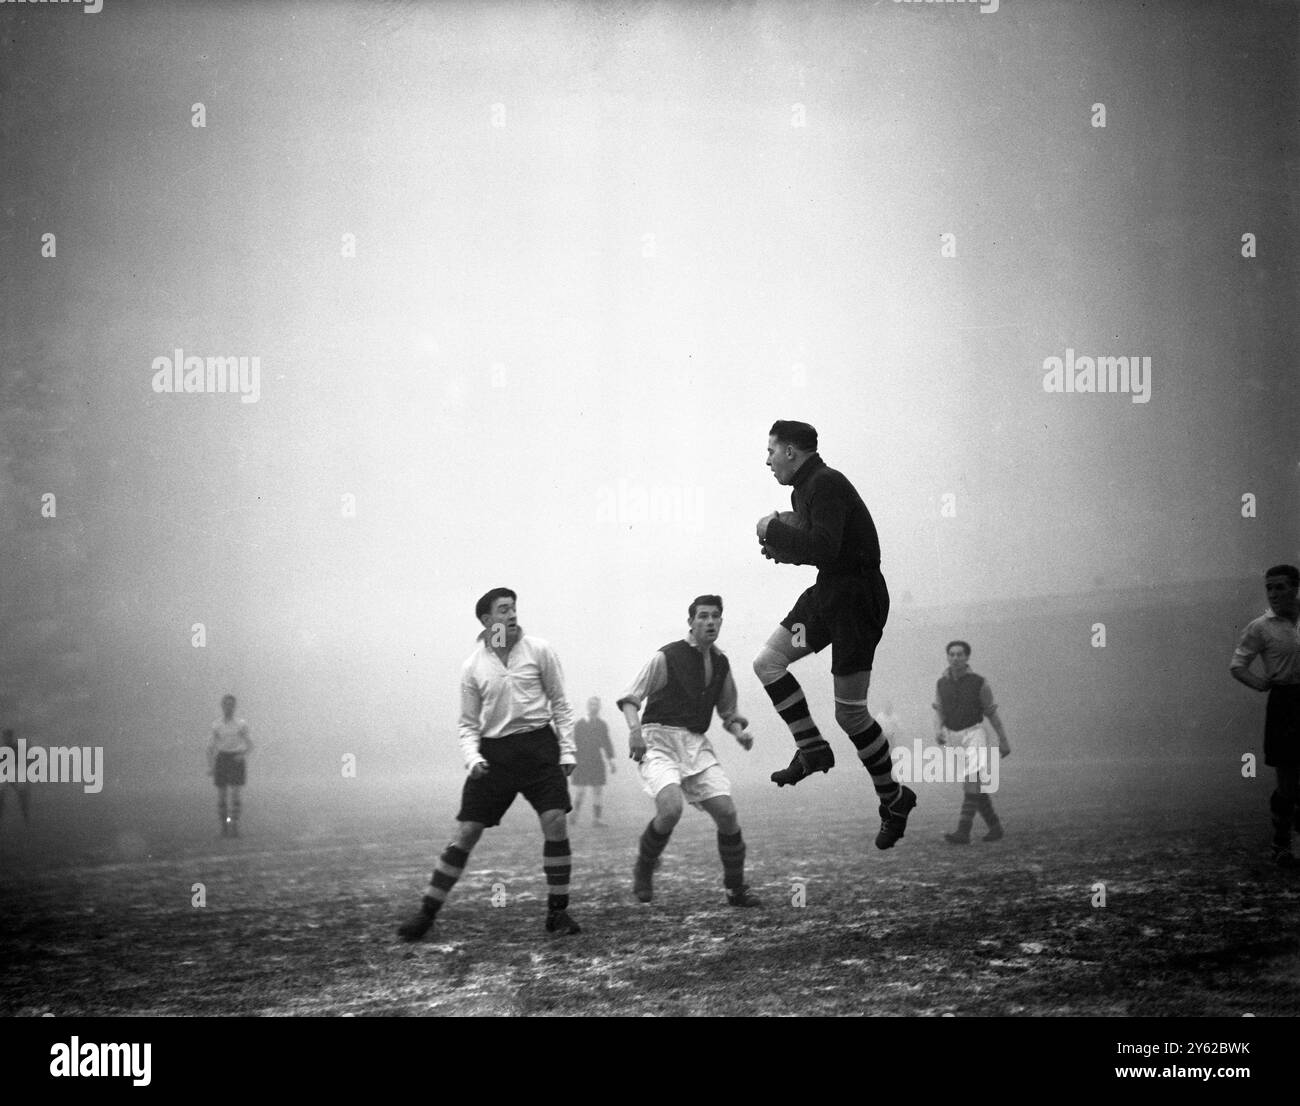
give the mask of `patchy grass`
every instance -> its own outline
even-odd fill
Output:
[[[1300,880],[1265,863],[1266,815],[1231,801],[1216,817],[1169,800],[1159,810],[1121,802],[1122,814],[1088,808],[1064,821],[1044,798],[1001,802],[1009,833],[1002,843],[952,847],[941,840],[959,800],[950,790],[930,787],[905,841],[889,854],[871,848],[876,817],[803,785],[798,794],[740,796],[753,885],[766,899],[762,910],[726,906],[712,828],[703,815],[689,813],[668,848],[652,905],[637,904],[628,893],[636,837],[650,806],[628,801],[609,830],[575,829],[574,912],[585,932],[569,939],[545,935],[540,835],[526,808],[486,835],[432,935],[412,946],[394,938],[395,923],[414,908],[441,838],[431,835],[432,821],[408,814],[341,820],[339,828],[285,826],[277,835],[254,827],[239,841],[203,840],[192,827],[154,833],[155,846],[118,844],[27,856],[7,823],[0,897],[6,920],[0,948],[6,967],[0,1003],[4,1015],[749,1015],[1295,1015],[1300,1012]],[[192,906],[193,884],[204,883],[206,906]],[[798,884],[803,884],[806,906],[791,905]],[[492,906],[494,884],[508,901]],[[1107,905],[1093,906],[1102,882]]]

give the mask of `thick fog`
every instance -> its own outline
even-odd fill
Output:
[[[718,591],[726,604],[723,636],[759,746],[726,762],[739,782],[756,782],[789,757],[790,742],[749,667],[754,654],[816,572],[763,560],[753,523],[790,500],[764,466],[768,429],[778,417],[813,423],[826,461],[853,480],[876,520],[893,607],[873,676],[872,705],[891,699],[910,738],[923,735],[946,640],[969,638],[1022,757],[1153,756],[1254,747],[1263,704],[1226,675],[1239,627],[1264,609],[1263,568],[1296,558],[1296,10],[1285,4],[1088,3],[918,4],[134,4],[107,0],[96,15],[66,4],[0,11],[3,228],[0,367],[0,716],[29,742],[103,746],[108,797],[115,788],[202,789],[203,749],[222,694],[233,691],[255,741],[252,784],[336,779],[349,752],[362,778],[441,787],[459,780],[457,673],[479,630],[473,601],[496,584],[518,591],[520,622],[559,651],[575,710],[597,693],[621,748],[614,701],[654,649],[684,632],[690,598]],[[179,358],[248,358],[236,390],[177,394],[170,368]],[[1130,377],[1101,392],[1047,390],[1091,358],[1129,357]],[[828,653],[796,668],[825,731],[832,732]]]

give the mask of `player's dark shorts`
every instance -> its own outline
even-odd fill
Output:
[[[872,670],[876,648],[882,637],[890,605],[886,582],[877,568],[856,575],[819,576],[817,584],[803,592],[781,625],[798,638],[798,626],[803,626],[803,642],[815,653],[832,645],[832,674],[839,675]]]
[[[480,752],[489,765],[489,771],[479,779],[467,778],[463,789],[461,808],[456,817],[460,822],[477,822],[489,827],[498,825],[517,795],[521,794],[540,813],[550,810],[572,810],[566,778],[559,764],[559,742],[554,730],[549,725],[538,730],[480,741]]]
[[[1274,686],[1269,690],[1266,709],[1264,753],[1266,765],[1277,767],[1295,766],[1300,760],[1300,685]]]
[[[604,758],[598,754],[594,757],[585,758],[579,754],[575,768],[568,781],[574,786],[604,786],[606,782],[606,770]]]
[[[243,786],[246,781],[246,764],[245,757],[240,754],[220,752],[216,755],[213,775],[214,783],[217,787],[234,786]]]

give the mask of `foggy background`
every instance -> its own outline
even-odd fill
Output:
[[[968,4],[105,3],[94,16],[73,5],[0,7],[0,375],[0,720],[31,743],[105,746],[105,793],[50,787],[76,812],[143,788],[211,797],[202,754],[223,693],[234,692],[255,741],[248,795],[303,783],[399,790],[443,822],[462,771],[455,737],[458,668],[475,644],[474,599],[496,584],[516,589],[522,626],[556,646],[575,710],[599,693],[621,756],[626,732],[612,704],[654,649],[684,632],[689,599],[716,590],[727,605],[722,635],[758,745],[748,757],[713,734],[737,787],[761,785],[792,743],[749,668],[754,653],[816,572],[763,560],[753,522],[790,501],[764,466],[768,426],[781,417],[815,424],[825,460],[853,480],[876,520],[893,607],[872,680],[873,709],[891,700],[910,739],[931,734],[929,707],[947,639],[969,638],[1022,761],[1216,755],[1229,771],[1259,743],[1264,703],[1226,674],[1239,629],[1264,609],[1263,568],[1296,558],[1297,12],[1291,4],[1004,1],[995,13]],[[1151,357],[1152,396],[1044,393],[1043,361],[1066,352]],[[153,361],[180,347],[186,355],[259,357],[260,396],[155,393]],[[833,726],[828,651],[795,669],[825,733]],[[613,782],[627,806],[645,801],[625,760]],[[358,781],[340,781],[342,754],[357,755]]]

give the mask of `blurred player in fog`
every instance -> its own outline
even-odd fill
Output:
[[[20,810],[24,825],[29,824],[30,810],[30,783],[25,782],[15,782],[0,783],[0,816],[2,818],[8,789],[12,788],[17,792]],[[16,766],[18,753],[17,740],[13,729],[4,729],[0,743],[4,748],[11,749]]]
[[[228,693],[221,700],[222,718],[213,724],[211,736],[207,751],[208,770],[218,791],[218,809],[222,837],[239,837],[238,826],[242,808],[241,789],[246,784],[246,759],[253,749],[246,720],[234,716],[236,698]]]
[[[655,801],[656,813],[640,837],[632,890],[642,903],[653,898],[653,873],[687,802],[704,810],[714,819],[728,904],[751,908],[762,904],[743,882],[746,849],[728,781],[706,736],[715,708],[726,729],[746,751],[753,745],[745,719],[737,713],[737,692],[728,659],[715,645],[722,621],[722,599],[716,595],[701,595],[688,606],[688,635],[658,649],[618,702],[629,727],[629,753],[637,763],[646,791]],[[639,714],[642,702],[646,704],[643,720]]]
[[[1290,846],[1293,825],[1300,821],[1300,685],[1300,600],[1300,570],[1286,563],[1269,568],[1264,575],[1268,609],[1246,626],[1231,662],[1230,673],[1238,681],[1255,690],[1268,693],[1265,718],[1264,762],[1275,769],[1277,787],[1269,799],[1273,828],[1272,857],[1279,866],[1293,868],[1298,864]],[[1264,675],[1258,676],[1252,670],[1252,663],[1259,657]]]
[[[567,815],[571,808],[567,783],[575,762],[572,712],[565,695],[560,660],[547,641],[524,633],[517,620],[515,591],[496,587],[479,598],[474,611],[483,628],[476,647],[462,667],[460,689],[460,745],[469,774],[463,787],[454,838],[440,855],[419,909],[397,929],[402,940],[416,941],[427,933],[485,829],[497,825],[520,793],[538,814],[543,834],[543,867],[548,889],[546,931],[565,936],[582,932],[568,911],[571,862]]]
[[[770,429],[766,462],[778,484],[789,487],[799,527],[780,520],[776,511],[758,521],[756,529],[764,556],[781,563],[817,566],[815,585],[803,592],[754,660],[754,670],[777,711],[791,731],[798,749],[789,766],[772,773],[771,779],[780,786],[795,785],[812,773],[828,771],[835,763],[833,752],[811,717],[803,691],[789,665],[831,646],[836,720],[855,746],[858,758],[870,774],[879,802],[881,825],[874,844],[880,849],[891,848],[903,837],[909,814],[918,801],[914,792],[894,779],[889,741],[867,707],[872,666],[889,612],[889,594],[880,568],[881,550],[872,517],[852,483],[819,456],[817,431],[807,423],[779,420]]]
[[[592,792],[593,826],[603,827],[602,814],[602,795],[606,777],[606,761],[610,774],[615,773],[614,752],[607,725],[599,716],[601,700],[593,696],[588,702],[588,717],[577,721],[574,731],[574,740],[576,751],[576,764],[569,781],[574,790],[572,820],[576,825],[587,790]]]
[[[992,843],[1004,837],[1004,830],[992,804],[988,758],[993,755],[984,724],[986,719],[999,736],[999,757],[1010,756],[1011,748],[988,681],[969,669],[970,645],[964,641],[952,641],[945,647],[949,666],[937,681],[935,702],[936,742],[942,746],[951,742],[964,751],[964,793],[957,830],[944,836],[950,844],[967,845],[977,812],[989,827],[983,839]]]

